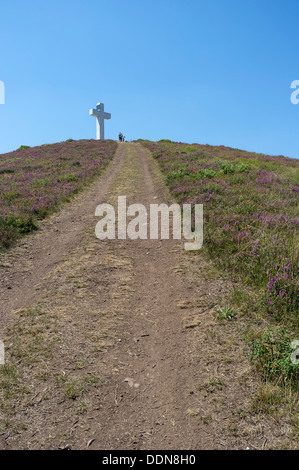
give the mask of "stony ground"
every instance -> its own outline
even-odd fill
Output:
[[[97,220],[94,215],[96,206],[104,201],[116,205],[117,196],[127,196],[128,204],[136,202],[148,206],[152,203],[172,203],[155,162],[147,150],[135,143],[122,143],[106,172],[87,190],[46,221],[39,232],[25,239],[0,259],[1,284],[0,289],[0,337],[6,345],[6,365],[2,367],[0,377],[0,449],[171,449],[252,449],[297,448],[289,424],[270,415],[258,413],[253,405],[260,383],[247,359],[243,335],[248,319],[239,317],[231,321],[216,319],[216,308],[226,304],[233,286],[231,280],[222,277],[201,253],[184,251],[183,240],[97,240],[94,231]]]

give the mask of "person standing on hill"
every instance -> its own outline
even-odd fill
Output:
[[[119,142],[122,142],[123,140],[123,136],[121,132],[119,132]]]

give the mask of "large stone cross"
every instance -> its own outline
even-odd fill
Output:
[[[104,139],[104,119],[111,119],[111,114],[109,113],[104,112],[104,104],[102,103],[98,103],[96,107],[96,109],[91,109],[89,112],[90,116],[95,116],[97,119],[97,124],[96,122],[97,127],[96,138],[97,140],[101,140]]]

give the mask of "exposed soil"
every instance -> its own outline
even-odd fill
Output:
[[[245,354],[242,331],[246,328],[246,319],[238,318],[230,322],[216,320],[215,308],[226,303],[232,288],[232,282],[220,276],[212,265],[199,252],[185,252],[182,240],[98,240],[93,233],[97,220],[94,215],[97,204],[106,202],[116,205],[117,196],[127,196],[128,203],[142,203],[148,208],[151,203],[172,203],[155,161],[142,146],[132,143],[120,143],[114,160],[102,176],[71,203],[43,223],[39,232],[25,239],[16,247],[0,258],[1,283],[0,290],[0,331],[6,347],[7,379],[3,382],[2,405],[0,409],[0,449],[55,449],[68,447],[72,449],[243,449],[296,448],[289,425],[268,416],[255,413],[251,405],[260,384]]]

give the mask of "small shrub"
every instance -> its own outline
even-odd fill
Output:
[[[247,173],[249,170],[249,166],[247,164],[243,163],[240,164],[236,166],[236,171],[240,173],[245,173],[243,172]]]
[[[216,318],[218,319],[222,319],[231,320],[237,315],[230,307],[227,306],[222,309],[223,308],[218,308],[216,311],[218,314]]]
[[[290,264],[283,267],[283,269],[275,275],[271,275],[269,279],[268,286],[267,311],[269,316],[279,320],[283,318],[294,319],[299,318],[299,299],[297,287],[297,274],[295,269]]]
[[[218,164],[220,169],[223,174],[231,174],[235,172],[234,166],[231,163],[223,161],[219,161]]]
[[[31,147],[26,145],[22,145],[16,150],[21,150],[30,148]]]
[[[216,176],[217,172],[209,168],[205,168],[207,169],[201,169],[198,171],[196,176],[198,176],[202,178],[214,178]]]
[[[0,175],[3,174],[10,174],[14,173],[14,169],[6,168],[2,168],[4,169],[0,169]]]
[[[66,183],[71,182],[78,181],[78,177],[77,176],[72,174],[67,174],[69,175],[62,175],[58,177],[58,182],[62,183]]]
[[[295,364],[290,360],[293,352],[292,345],[290,341],[290,334],[281,326],[276,327],[270,327],[265,331],[250,339],[249,343],[251,350],[251,354],[250,359],[261,373],[266,381],[275,381],[280,384],[289,384],[298,388],[299,378],[299,364]]]
[[[179,181],[183,179],[184,177],[189,176],[191,175],[190,171],[186,168],[180,168],[178,169],[173,171],[166,176],[166,184],[168,184],[174,181],[179,180]]]

